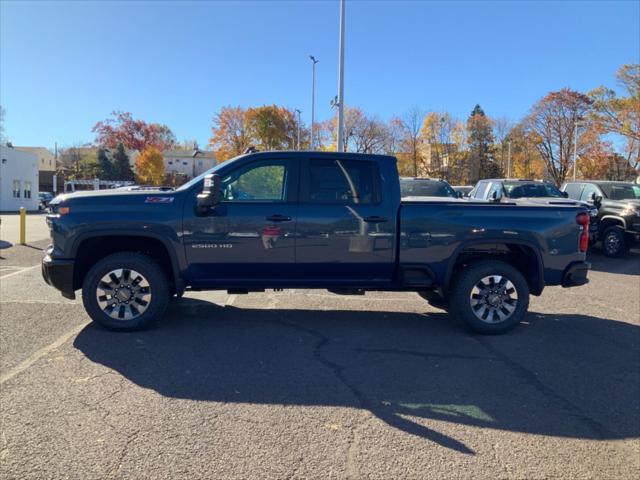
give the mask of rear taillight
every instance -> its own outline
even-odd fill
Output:
[[[586,252],[588,248],[589,242],[589,228],[590,218],[588,213],[583,212],[576,215],[576,222],[580,225],[581,229],[579,240],[579,248],[580,252]]]

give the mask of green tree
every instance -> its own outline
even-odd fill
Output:
[[[112,157],[113,167],[113,179],[124,181],[134,181],[134,174],[131,168],[129,158],[122,143],[119,142]]]
[[[105,149],[99,148],[97,152],[98,177],[105,180],[114,180],[114,167],[112,162],[108,157]]]
[[[482,178],[498,177],[502,175],[499,165],[495,162],[493,145],[494,141],[491,122],[483,110],[480,105],[476,105],[470,115],[467,122],[468,137],[469,147],[470,179],[472,183]]]

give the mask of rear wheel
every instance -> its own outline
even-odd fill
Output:
[[[611,226],[604,231],[602,239],[602,250],[605,255],[611,257],[617,257],[622,255],[627,252],[627,247],[623,229],[618,226]]]
[[[164,314],[169,300],[169,291],[167,279],[161,267],[147,256],[131,252],[124,252],[111,255],[97,262],[87,274],[83,283],[82,297],[84,306],[92,320],[111,330],[129,331],[142,329],[148,327]]]
[[[516,326],[524,317],[528,308],[529,298],[529,290],[527,282],[521,273],[510,265],[500,261],[482,261],[465,268],[454,281],[450,299],[451,313],[456,317],[462,319],[474,332],[493,334],[502,333]]]

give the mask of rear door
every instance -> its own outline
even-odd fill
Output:
[[[374,160],[343,158],[336,154],[335,158],[325,156],[307,159],[301,171],[301,184],[296,241],[296,263],[299,276],[309,283],[365,285],[388,282],[392,279],[395,268],[395,231],[397,206],[388,196],[389,189],[385,189],[378,162]],[[398,180],[396,176],[385,181]]]

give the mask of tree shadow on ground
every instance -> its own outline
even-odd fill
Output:
[[[198,300],[184,299],[171,305],[169,315],[153,330],[135,333],[113,333],[90,324],[80,333],[73,344],[91,360],[115,370],[132,382],[168,397],[204,401],[266,404],[340,406],[367,409],[390,426],[460,452],[474,454],[463,442],[427,426],[431,419],[532,434],[590,439],[619,439],[640,437],[638,356],[639,326],[581,315],[555,315],[529,314],[525,322],[509,334],[494,337],[469,335],[443,313],[430,314],[364,311],[273,310],[224,307]]]

